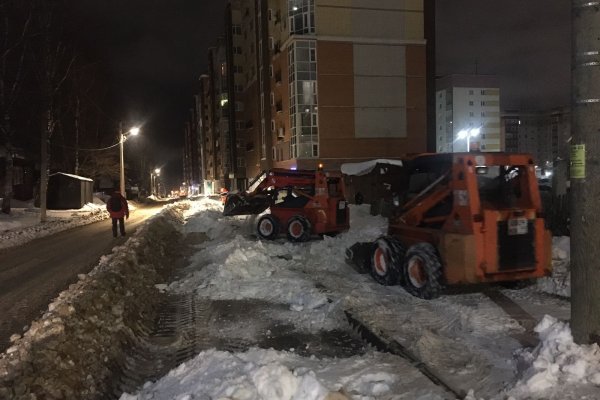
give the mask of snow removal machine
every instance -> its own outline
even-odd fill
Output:
[[[551,271],[551,235],[545,224],[533,158],[526,154],[488,153],[469,153],[422,154],[403,161],[403,172],[400,176],[400,192],[393,195],[393,209],[389,221],[388,233],[374,241],[357,243],[346,250],[346,260],[362,272],[371,274],[375,280],[384,285],[401,285],[412,295],[426,299],[436,298],[445,285],[462,285],[495,282],[522,282],[549,275]]]
[[[228,194],[225,202],[223,214],[227,216],[240,215],[258,215],[270,208],[270,213],[261,216],[257,223],[257,233],[259,237],[270,240],[274,239],[284,232],[289,240],[295,242],[309,241],[311,235],[334,234],[347,230],[349,226],[349,213],[345,196],[345,190],[342,174],[338,172],[325,172],[321,170],[300,170],[272,169],[263,172],[251,182],[248,189],[244,192]]]

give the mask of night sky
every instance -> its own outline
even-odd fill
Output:
[[[453,73],[475,73],[497,75],[500,83],[501,95],[501,110],[510,109],[532,110],[570,105],[570,18],[571,2],[567,0],[512,0],[492,1],[470,0],[437,0],[436,4],[437,32],[437,75],[445,75]]]
[[[184,125],[188,117],[200,75],[206,71],[208,48],[214,45],[217,37],[223,33],[227,0],[102,0],[78,0],[77,11],[82,20],[82,40],[90,57],[99,60],[109,77],[115,109],[106,111],[127,124],[142,124],[142,137],[131,140],[150,142],[157,164],[175,180],[180,181],[182,174],[182,156],[184,137]],[[136,152],[136,146],[133,141],[127,145]]]
[[[161,154],[176,174],[181,171],[181,147],[183,143],[183,127],[196,90],[199,76],[206,71],[208,49],[223,32],[226,0],[80,0],[77,6],[84,22],[81,36],[89,45],[89,51],[100,60],[109,72],[121,116],[126,121],[140,121],[144,123],[144,135],[162,148]],[[453,73],[475,73],[498,75],[501,86],[502,108],[540,109],[568,104],[570,77],[570,2],[566,0],[506,0],[500,1],[462,0],[436,1],[437,43],[437,76]]]

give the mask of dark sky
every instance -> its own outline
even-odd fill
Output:
[[[174,175],[182,175],[181,165],[184,125],[196,91],[199,76],[206,71],[208,48],[216,43],[216,38],[223,33],[227,0],[78,0],[77,11],[82,17],[82,37],[88,52],[100,62],[109,75],[116,110],[109,110],[127,124],[142,123],[143,140],[154,143],[158,148],[157,163],[167,168]]]
[[[103,62],[110,74],[117,97],[116,102],[125,121],[144,121],[144,136],[158,144],[165,163],[177,163],[176,172],[180,172],[181,146],[183,142],[183,125],[193,100],[198,78],[206,70],[207,50],[223,32],[226,0],[79,0],[78,8],[85,21],[82,33],[92,52]],[[501,82],[502,108],[536,109],[567,105],[569,100],[570,0],[512,0],[492,1],[470,0],[436,0],[437,44],[437,76],[456,73],[496,74]]]
[[[437,0],[436,4],[437,40],[437,75],[446,75],[452,73],[474,73],[477,67],[478,73],[497,75],[500,81],[502,108],[537,109],[568,105],[570,92],[570,18],[571,2],[567,0],[511,0],[493,1],[471,0]]]

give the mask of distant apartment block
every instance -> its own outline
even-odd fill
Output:
[[[553,162],[559,158],[567,161],[569,154],[569,144],[571,135],[570,118],[570,111],[566,108],[545,111],[507,111],[502,114],[502,130],[505,140],[506,152],[524,152],[532,154],[537,163],[541,165]]]
[[[204,91],[200,96],[203,128],[202,150],[205,154],[205,179],[212,180],[212,187],[243,188],[251,178],[262,170],[274,167],[312,169],[322,162],[326,169],[337,169],[342,163],[377,158],[393,158],[426,150],[426,66],[423,0],[230,0],[228,11],[226,33],[223,39],[210,53],[210,60]]]
[[[500,91],[494,77],[482,75],[452,75],[438,79],[436,86],[436,152],[459,152],[468,151],[467,144],[468,142],[471,150],[485,151],[503,151],[503,142],[500,126]],[[470,132],[468,140],[465,136],[465,132]]]

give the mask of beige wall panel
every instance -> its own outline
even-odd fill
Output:
[[[423,0],[316,0],[315,3],[316,7],[323,6],[348,7],[373,8],[411,10],[423,10]]]
[[[415,12],[397,11],[386,9],[364,8],[356,8],[352,9],[332,7],[319,7],[315,13],[317,36],[336,36],[362,38],[371,38],[405,40],[422,40],[424,35],[423,16],[422,11]]]
[[[399,138],[406,137],[406,108],[355,108],[355,138]]]
[[[354,91],[355,105],[358,107],[365,107],[369,108],[378,107],[406,107],[406,79],[403,77],[381,77],[355,76],[354,83]]]
[[[335,36],[348,37],[352,36],[352,12],[350,9],[326,7],[328,8],[316,8],[315,15],[316,34],[319,36]]]
[[[406,50],[405,46],[375,45],[364,45],[354,44],[353,49],[354,75],[381,76],[402,76],[406,75]]]
[[[401,46],[371,45],[354,45],[354,70],[355,128],[355,137],[360,138],[378,138],[406,137],[406,86],[405,67],[406,63],[405,48]]]

